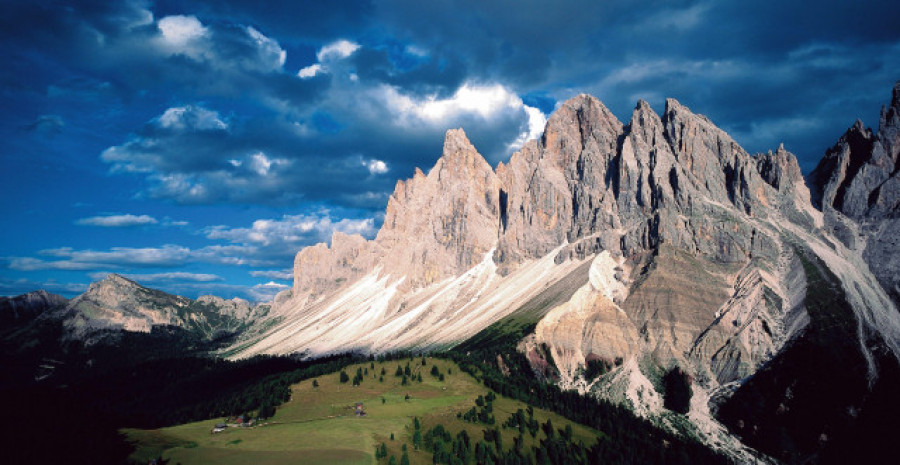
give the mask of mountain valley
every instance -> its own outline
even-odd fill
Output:
[[[301,249],[295,257],[292,286],[264,304],[206,296],[194,300],[146,288],[114,273],[71,301],[42,291],[0,300],[0,323],[5,389],[59,388],[125,369],[194,356],[233,374],[244,368],[269,382],[278,374],[346,358],[431,355],[478,366],[474,380],[500,392],[504,385],[552,386],[548,399],[576,392],[580,399],[621,407],[666,434],[698,442],[736,463],[806,463],[877,462],[889,453],[900,401],[900,238],[900,82],[896,84],[875,132],[855,123],[805,179],[795,156],[783,148],[751,155],[708,119],[670,98],[659,115],[642,100],[624,124],[593,96],[579,95],[558,106],[540,136],[494,168],[479,154],[462,129],[449,130],[434,168],[397,183],[387,205],[382,227],[373,239],[335,232],[330,242]],[[221,416],[211,408],[134,426],[154,427]],[[240,397],[250,378],[223,376],[223,390]],[[237,409],[255,408],[256,397]]]

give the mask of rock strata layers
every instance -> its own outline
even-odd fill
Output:
[[[897,309],[897,208],[898,93],[896,87],[891,107],[884,110],[877,135],[856,124],[827,155],[813,175],[813,190],[808,189],[795,156],[780,146],[773,152],[752,155],[705,117],[670,98],[659,115],[642,100],[623,124],[596,98],[581,94],[563,103],[549,119],[542,135],[492,169],[459,129],[448,131],[440,158],[427,173],[417,169],[412,178],[398,183],[387,205],[384,224],[373,240],[336,233],[330,243],[306,248],[296,255],[294,288],[278,296],[265,328],[242,340],[229,352],[239,358],[261,353],[323,354],[349,350],[372,352],[450,347],[510,315],[535,317],[536,331],[520,344],[538,373],[558,372],[560,385],[628,404],[644,415],[660,414],[663,393],[655,392],[663,374],[678,367],[697,386],[696,417],[712,423],[710,398],[725,397],[808,332],[811,316],[807,307],[811,263],[825,267],[836,276],[849,308],[841,309],[840,325],[850,325],[859,339],[854,342],[873,379],[885,354],[900,360],[900,318]],[[603,362],[611,371],[594,379],[585,379],[586,366],[593,361]],[[723,430],[709,422],[704,430]]]

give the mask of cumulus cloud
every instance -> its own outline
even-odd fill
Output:
[[[365,162],[364,163],[371,175],[379,174],[383,174],[389,171],[386,163],[381,160],[372,159]]]
[[[349,234],[360,234],[366,237],[374,236],[375,230],[373,218],[355,219],[344,218],[336,221],[328,215],[328,211],[311,215],[285,215],[280,219],[262,219],[254,221],[250,228],[232,228],[225,226],[214,226],[206,229],[206,237],[210,239],[223,239],[233,243],[254,244],[270,247],[285,247],[296,252],[298,244],[309,244],[319,242],[327,242],[335,230]]]
[[[298,76],[301,78],[310,78],[316,76],[319,72],[323,72],[324,70],[323,66],[319,63],[314,63],[314,64],[301,68],[298,72]]]
[[[258,219],[248,227],[211,226],[202,231],[203,236],[214,243],[196,248],[172,244],[155,247],[113,247],[107,250],[77,249],[66,247],[38,251],[39,257],[7,257],[3,259],[6,268],[18,271],[60,270],[65,271],[102,271],[141,268],[158,268],[177,269],[192,264],[208,264],[239,267],[266,268],[283,266],[293,263],[293,257],[301,248],[320,242],[328,242],[335,231],[373,237],[376,231],[373,218],[334,218],[328,211],[299,215],[285,215],[279,219]],[[144,280],[155,281],[169,280],[204,281],[218,280],[217,275],[176,271],[162,273],[134,274]],[[252,276],[273,279],[291,279],[288,271],[252,270]]]
[[[184,47],[190,43],[208,35],[208,29],[194,16],[175,15],[173,16],[167,16],[159,20],[157,26],[161,33],[163,40],[172,46],[180,48]]]
[[[271,281],[263,284],[258,284],[251,287],[246,291],[247,295],[253,300],[259,302],[267,302],[272,301],[277,293],[289,288],[291,286]]]
[[[220,117],[218,113],[199,106],[187,105],[189,106],[173,107],[167,109],[157,118],[157,122],[160,128],[176,130],[192,130],[203,131],[226,130],[228,126]]]
[[[347,58],[360,48],[359,44],[343,39],[325,45],[319,49],[316,55],[318,62],[307,66],[300,69],[297,75],[301,78],[305,79],[313,77],[320,73],[324,73],[329,72],[329,64],[334,64],[339,60]]]
[[[78,219],[75,224],[82,225],[86,225],[104,227],[129,227],[156,224],[160,222],[153,217],[148,215],[140,215],[125,214],[121,215],[117,215],[97,216]]]

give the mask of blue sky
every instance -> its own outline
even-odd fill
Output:
[[[373,237],[396,180],[411,176],[415,167],[430,168],[439,155],[445,130],[461,126],[492,164],[505,160],[524,139],[539,134],[545,117],[561,102],[579,93],[593,93],[626,122],[638,98],[661,111],[665,97],[674,97],[726,130],[750,152],[766,151],[783,142],[807,172],[857,117],[872,126],[900,73],[900,3],[893,1],[841,2],[634,1],[534,2],[287,1],[78,1],[5,1],[0,19],[0,209],[0,295],[14,295],[40,288],[72,297],[110,271],[133,277],[145,285],[192,297],[206,294],[264,300],[290,285],[293,256],[302,246],[328,240],[334,229]]]

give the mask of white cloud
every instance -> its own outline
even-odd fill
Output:
[[[362,219],[342,219],[338,221],[333,221],[326,211],[317,215],[286,215],[279,219],[261,219],[254,221],[250,228],[230,228],[226,226],[215,226],[206,229],[206,237],[210,239],[221,239],[236,243],[269,246],[281,244],[291,247],[295,252],[299,250],[296,245],[303,243],[307,244],[315,242],[327,241],[335,230],[350,234],[360,234],[369,237],[375,234],[374,220],[370,218]]]
[[[224,130],[228,128],[228,125],[220,119],[218,112],[207,109],[199,106],[188,105],[186,106],[169,108],[161,115],[157,118],[157,122],[160,127],[168,129],[189,130]]]
[[[273,166],[288,165],[290,160],[282,159],[271,159],[262,152],[258,152],[251,155],[247,161],[247,166],[253,171],[260,176],[267,176]]]
[[[321,62],[325,62],[332,60],[347,58],[360,48],[359,44],[342,39],[324,46],[317,52],[317,59]]]
[[[106,251],[99,251],[88,249],[78,251],[68,247],[39,251],[41,255],[58,258],[62,260],[44,260],[31,257],[12,257],[9,261],[9,268],[21,271],[50,270],[95,270],[107,268],[117,268],[125,266],[136,267],[162,267],[179,266],[191,257],[191,252],[188,248],[175,245],[166,245],[156,248],[144,248],[114,247]]]
[[[205,37],[208,33],[208,29],[194,16],[175,15],[161,18],[157,24],[162,36],[166,43],[176,48],[183,48],[195,40]]]
[[[222,281],[225,279],[220,276],[213,274],[183,272],[168,272],[164,273],[136,274],[124,274],[123,276],[140,283],[152,283],[178,281],[201,282],[207,282]],[[105,279],[109,272],[97,272],[88,274],[92,280],[100,280]]]
[[[253,277],[259,277],[282,280],[293,280],[293,270],[289,269],[285,269],[283,270],[258,270],[250,271],[250,275]]]
[[[266,59],[272,69],[280,69],[284,64],[286,60],[286,51],[282,49],[277,41],[266,36],[251,26],[247,26],[246,31],[255,44],[261,57]]]
[[[461,114],[475,114],[487,119],[500,112],[514,110],[524,110],[525,106],[521,99],[515,94],[500,84],[488,85],[477,85],[465,83],[450,98],[442,99],[433,96],[422,99],[415,99],[401,93],[393,86],[383,85],[378,88],[376,98],[381,100],[394,112],[406,119],[415,119],[440,124]]]
[[[305,67],[298,71],[297,76],[303,79],[311,78],[320,73],[325,73],[329,71],[328,64],[334,64],[338,61],[347,58],[360,48],[359,44],[342,39],[323,46],[316,54],[318,62]]]
[[[373,159],[364,163],[371,175],[379,174],[383,174],[388,172],[389,170],[385,162],[377,159]]]
[[[435,126],[446,127],[455,119],[463,115],[476,115],[486,120],[512,112],[523,112],[527,120],[527,124],[516,138],[508,144],[511,151],[520,148],[526,141],[541,136],[548,117],[538,109],[524,104],[521,98],[513,92],[500,84],[480,85],[465,83],[451,97],[443,99],[432,97],[417,99],[401,93],[393,86],[383,85],[377,88],[372,98],[378,100],[398,116],[399,123],[406,126],[415,126],[424,122]]]
[[[267,302],[272,301],[277,293],[290,287],[287,285],[273,282],[269,282],[264,284],[258,284],[246,290],[246,293],[252,300],[260,302]]]
[[[123,215],[93,216],[95,217],[81,218],[75,222],[79,225],[86,225],[104,227],[128,227],[157,224],[158,220],[148,215],[139,215],[125,214]]]
[[[547,121],[547,116],[538,109],[527,105],[522,106],[528,117],[527,129],[520,133],[518,137],[513,142],[509,144],[509,150],[514,151],[520,149],[528,140],[535,139],[541,136]]]
[[[310,65],[299,70],[298,75],[299,77],[304,79],[313,77],[320,72],[324,72],[324,69],[322,65],[318,63]]]

